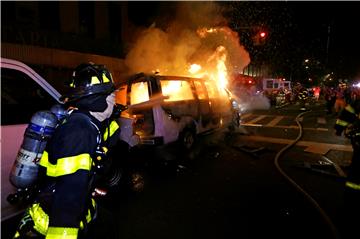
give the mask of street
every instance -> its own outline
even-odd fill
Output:
[[[343,213],[343,178],[340,171],[345,172],[351,158],[351,146],[346,138],[335,136],[332,129],[335,119],[335,115],[326,115],[323,104],[313,104],[300,120],[304,128],[303,136],[297,144],[285,152],[279,159],[279,167],[318,203],[320,210],[297,188],[292,185],[279,171],[274,162],[277,153],[296,138],[299,132],[295,119],[300,112],[298,105],[289,105],[279,109],[273,108],[269,110],[255,110],[243,115],[242,122],[243,128],[231,135],[225,130],[198,138],[198,142],[190,153],[179,152],[177,148],[172,147],[141,152],[137,156],[150,158],[146,168],[144,192],[132,193],[121,191],[99,199],[99,217],[90,229],[90,238],[249,238],[275,237],[280,238],[342,238],[344,217]],[[10,239],[19,217],[2,222],[2,237]],[[332,164],[324,162],[324,157],[339,166],[340,174]]]

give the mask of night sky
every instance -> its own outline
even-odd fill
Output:
[[[263,48],[263,55],[267,54],[267,60],[274,59],[280,68],[292,67],[292,69],[298,67],[301,61],[308,58],[318,61],[330,71],[335,71],[340,78],[352,78],[360,76],[360,56],[359,25],[360,21],[358,15],[360,11],[360,2],[352,1],[348,2],[340,1],[297,1],[257,2],[253,1],[241,2],[236,1],[234,2],[218,2],[220,5],[229,7],[231,11],[226,16],[229,20],[229,25],[236,25],[235,21],[241,22],[241,24],[256,25],[261,24],[267,27],[269,31],[269,43]],[[176,8],[174,2],[129,2],[130,15],[135,24],[149,26],[153,21],[161,22],[161,19],[171,20]],[[246,47],[246,39],[241,39]]]
[[[304,46],[308,46],[315,54],[320,52],[322,55],[321,49],[317,49],[318,46],[326,49],[327,40],[329,39],[329,46],[328,50],[329,54],[329,66],[353,75],[359,72],[360,64],[360,51],[359,30],[360,21],[358,15],[360,11],[360,2],[294,2],[289,4],[292,8],[294,20],[298,25],[298,29],[303,33]],[[328,28],[330,25],[330,33],[328,39]]]

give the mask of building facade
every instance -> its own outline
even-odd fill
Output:
[[[7,1],[1,3],[2,26],[1,31],[1,57],[18,60],[32,67],[53,84],[62,86],[64,78],[69,77],[69,72],[80,63],[90,61],[101,64],[105,64],[115,76],[120,76],[124,66],[122,58],[124,57],[127,39],[128,24],[127,9],[127,2],[79,1],[60,1],[56,2],[28,1],[21,2],[17,1]]]

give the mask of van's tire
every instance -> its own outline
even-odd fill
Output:
[[[128,185],[131,192],[136,194],[139,193],[143,192],[145,187],[145,181],[146,175],[144,171],[140,170],[134,170],[129,173]]]
[[[193,130],[190,128],[185,128],[181,133],[179,138],[179,142],[181,147],[186,150],[191,150],[193,147],[194,146],[196,137],[195,134],[194,130]]]

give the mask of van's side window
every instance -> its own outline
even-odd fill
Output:
[[[266,88],[272,89],[273,87],[273,81],[271,80],[267,80],[266,83]]]
[[[219,98],[219,93],[217,87],[217,86],[214,82],[210,81],[205,81],[205,86],[206,86],[209,98],[212,99]]]
[[[131,85],[130,100],[130,104],[136,104],[144,102],[149,100],[149,96],[148,83],[146,82],[136,82]]]
[[[57,103],[55,99],[49,95],[46,91],[25,73],[12,69],[1,68],[1,102],[2,106],[1,113],[1,125],[25,124],[29,123],[32,115],[39,110],[50,110],[51,106]]]
[[[194,96],[191,87],[190,82],[181,80],[160,80],[161,87],[163,96],[168,96],[170,97],[164,101],[176,101],[193,100]]]
[[[199,100],[203,100],[207,98],[206,91],[206,89],[205,89],[203,84],[199,81],[195,80],[194,83],[195,87],[198,97]]]

